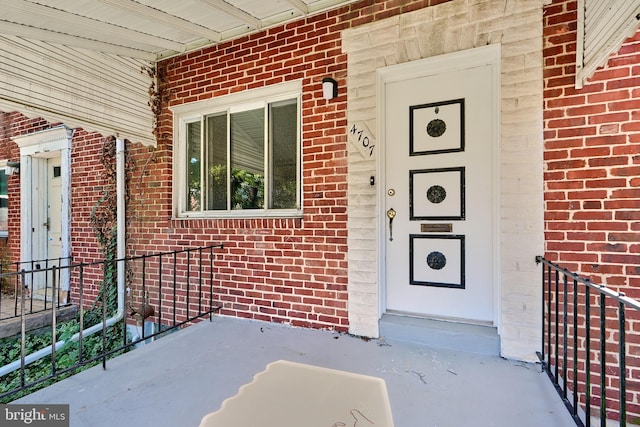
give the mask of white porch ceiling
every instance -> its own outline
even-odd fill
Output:
[[[150,78],[141,68],[151,66],[157,61],[209,45],[220,43],[291,21],[350,4],[358,0],[0,0],[0,111],[18,111],[30,117],[42,117],[52,122],[62,122],[68,125],[149,144],[156,144],[152,134],[154,118],[147,103]],[[590,27],[588,16],[582,34],[585,45],[578,48],[579,84],[607,60],[609,54],[617,50],[625,37],[637,29],[640,16],[639,0],[579,0],[580,9],[588,15],[590,3],[607,12],[603,14],[608,19],[591,19],[605,24]],[[598,53],[592,59],[588,52]]]
[[[249,33],[354,2],[353,0],[144,0],[3,0],[0,12],[0,34],[20,37],[151,61],[182,53],[207,45],[224,42]]]
[[[153,134],[154,118],[148,104],[151,79],[142,68],[154,65],[156,61],[206,46],[220,43],[291,21],[349,4],[354,0],[0,0],[0,111],[18,111],[29,117],[41,117],[53,123],[61,122],[69,126],[124,138],[147,145],[156,145]]]

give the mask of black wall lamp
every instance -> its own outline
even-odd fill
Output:
[[[333,99],[333,98],[337,97],[338,93],[338,88],[337,81],[329,77],[325,77],[322,81],[323,94],[323,98],[327,100]]]

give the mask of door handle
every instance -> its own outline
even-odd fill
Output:
[[[389,240],[393,242],[393,231],[392,227],[393,221],[396,215],[396,211],[392,208],[388,209],[390,210],[387,210],[386,214],[389,220],[389,233],[390,237]]]

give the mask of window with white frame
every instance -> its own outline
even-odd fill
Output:
[[[181,217],[280,215],[297,214],[300,210],[300,83],[279,85],[174,108],[178,146],[174,154],[174,194],[175,212]]]

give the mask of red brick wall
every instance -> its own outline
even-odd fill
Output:
[[[627,40],[621,49],[579,89],[575,89],[576,5],[575,1],[554,1],[552,5],[545,8],[544,51],[545,70],[544,79],[546,257],[599,283],[614,287],[624,287],[630,296],[640,298],[640,121],[640,33]]]
[[[347,297],[347,212],[346,55],[342,54],[340,33],[343,29],[443,2],[439,0],[403,1],[367,1],[274,28],[230,42],[167,60],[159,65],[166,71],[165,90],[170,100],[164,104],[160,124],[160,139],[156,150],[132,147],[143,181],[133,184],[139,203],[134,202],[130,228],[133,247],[137,254],[224,243],[215,266],[216,296],[223,304],[222,314],[319,328],[348,329]],[[298,79],[302,80],[302,138],[304,214],[302,218],[274,219],[177,220],[171,218],[172,117],[167,107]],[[338,81],[339,97],[328,102],[322,98],[321,79],[329,75]]]
[[[544,129],[545,151],[544,161],[545,211],[545,257],[576,273],[593,281],[624,292],[631,297],[640,299],[640,123],[640,31],[625,41],[622,47],[579,89],[575,89],[576,33],[576,0],[555,0],[545,9],[544,28]],[[586,367],[590,373],[592,413],[598,418],[601,399],[600,370],[604,359],[606,363],[607,419],[619,419],[619,400],[620,383],[618,315],[617,302],[612,298],[601,299],[593,290],[589,302],[585,301],[584,286],[579,286],[577,312],[577,322],[580,338],[578,346],[578,399],[584,410],[586,402]],[[625,322],[626,336],[627,420],[636,422],[640,414],[640,341],[637,333],[640,328],[640,317],[634,309],[627,309]],[[566,384],[573,390],[573,329],[570,325],[568,347],[548,345],[544,349],[562,369],[562,355],[568,355]],[[574,287],[570,278],[567,287],[568,324],[573,325]],[[585,307],[587,303],[591,307],[590,342],[591,348],[587,364]],[[558,285],[549,285],[559,293],[549,297],[561,308],[565,302],[563,278]],[[600,308],[603,300],[606,308],[606,329],[604,337],[599,332]],[[555,339],[553,314],[555,309],[551,303],[551,334]],[[605,340],[607,347],[606,355],[600,355],[600,345]]]

